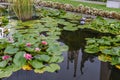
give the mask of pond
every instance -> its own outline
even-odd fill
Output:
[[[1,79],[2,80],[118,80],[120,77],[119,78],[120,71],[115,68],[111,66],[107,63],[103,62],[100,62],[97,58],[97,56],[88,54],[84,52],[84,48],[86,43],[85,38],[98,37],[102,37],[104,35],[108,36],[111,34],[105,34],[96,32],[89,30],[79,29],[81,30],[73,31],[67,31],[63,30],[60,36],[59,42],[60,41],[62,45],[66,44],[69,48],[67,52],[63,52],[64,60],[61,64],[60,62],[61,69],[59,71],[52,73],[48,73],[46,72],[42,74],[37,74],[32,71],[25,71],[21,70],[16,72],[11,76],[10,77]]]
[[[120,66],[119,51],[120,53],[120,33],[119,29],[120,23],[119,21],[110,20],[99,17],[99,16],[95,18],[89,17],[84,17],[84,16],[80,14],[70,13],[60,10],[56,10],[45,8],[46,9],[41,9],[37,11],[35,20],[34,19],[29,21],[23,21],[16,20],[16,16],[12,16],[9,20],[6,16],[1,18],[1,23],[2,21],[1,27],[3,26],[5,30],[4,31],[4,35],[5,33],[7,37],[0,40],[0,48],[1,52],[0,63],[0,76],[2,80],[37,80],[118,80],[119,78],[120,71],[117,69],[114,67],[118,66],[117,68]],[[100,57],[103,62],[100,62]],[[27,70],[32,70],[30,71],[25,71]],[[2,78],[4,77],[9,77],[7,78]],[[111,64],[113,65],[115,66],[111,66]],[[1,31],[3,34],[2,30]],[[64,61],[63,59],[64,56]],[[20,69],[22,68],[23,70]],[[53,73],[48,73],[51,72]],[[41,74],[36,74],[39,73]]]

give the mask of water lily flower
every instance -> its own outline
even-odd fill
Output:
[[[80,24],[83,25],[85,24],[85,21],[80,21]]]
[[[45,45],[49,44],[45,41],[40,42],[44,45]]]
[[[32,70],[32,67],[29,65],[25,65],[21,67],[23,68],[21,69],[26,70]]]
[[[24,56],[24,58],[28,59],[26,60],[31,60],[32,59],[32,55],[28,53],[25,53]]]
[[[38,52],[42,49],[39,48],[35,48],[35,51]]]
[[[31,43],[26,43],[26,46],[29,47],[31,46]]]
[[[3,57],[2,55],[2,60],[6,60],[11,57],[8,55],[4,55]]]

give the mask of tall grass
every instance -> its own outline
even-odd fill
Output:
[[[18,18],[19,19],[23,21],[29,20],[32,19],[33,11],[33,0],[7,0],[11,2],[12,2],[12,8]]]

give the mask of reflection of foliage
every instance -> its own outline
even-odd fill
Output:
[[[88,60],[92,61],[91,62],[95,61],[92,59],[96,56],[87,54],[83,51],[86,43],[85,38],[88,37],[94,37],[98,35],[101,35],[99,34],[94,35],[94,33],[89,34],[89,31],[83,30],[78,30],[74,32],[72,31],[62,31],[61,36],[60,37],[62,42],[63,42],[69,47],[68,54],[68,61],[69,59],[68,64],[69,64],[69,61],[74,62],[74,76],[76,76],[76,73],[78,61],[80,50],[82,51],[82,57],[81,61],[80,65],[81,64],[80,68],[82,75],[83,73],[82,69],[84,68],[84,63]],[[69,69],[69,65],[67,66]]]
[[[70,50],[72,51],[73,50],[79,50],[80,48],[84,48],[86,41],[85,43],[85,38],[88,37],[93,37],[94,36],[94,32],[92,35],[92,32],[90,35],[90,31],[91,32],[93,31],[80,30],[75,31],[74,32],[72,31],[63,31],[61,32],[61,36],[60,37],[65,44],[68,45]],[[98,33],[98,35],[99,35],[99,34]]]

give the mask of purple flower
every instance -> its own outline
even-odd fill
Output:
[[[8,55],[4,55],[6,56],[2,56],[2,60],[6,60],[11,57]]]
[[[49,44],[45,41],[40,42],[44,45],[45,45]]]
[[[80,21],[80,24],[83,25],[85,24],[85,21]]]
[[[38,52],[42,49],[39,48],[35,48],[35,51]]]
[[[32,55],[28,53],[26,53],[25,52],[24,57],[26,60],[31,60],[32,59]]]
[[[26,43],[26,46],[29,47],[31,46],[31,43]]]

